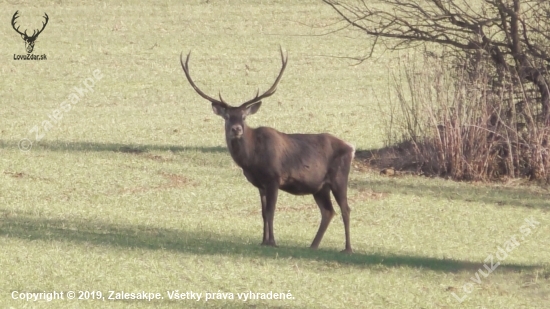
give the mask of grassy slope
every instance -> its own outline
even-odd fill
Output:
[[[17,9],[22,13],[21,23],[41,23],[36,17],[46,11],[51,20],[35,46],[35,54],[47,53],[47,62],[14,61],[11,54],[24,52],[23,42],[6,23],[0,30],[6,42],[0,46],[2,121],[0,128],[0,285],[0,304],[20,308],[97,308],[97,301],[64,301],[32,303],[11,300],[10,291],[111,290],[162,292],[166,299],[149,303],[140,301],[109,302],[103,305],[114,308],[181,307],[183,303],[168,301],[165,291],[292,292],[294,301],[185,302],[184,307],[245,307],[343,308],[360,306],[371,308],[540,308],[550,307],[550,221],[548,192],[537,188],[467,184],[419,178],[390,179],[357,169],[352,172],[351,191],[353,256],[338,254],[343,247],[343,225],[335,219],[317,252],[306,249],[316,232],[320,215],[311,197],[280,196],[276,217],[276,235],[280,248],[260,248],[261,218],[257,193],[246,181],[225,150],[222,120],[213,115],[208,104],[193,92],[184,79],[178,60],[179,52],[193,50],[190,68],[197,83],[211,95],[220,90],[228,101],[237,103],[268,87],[279,69],[278,44],[289,52],[289,65],[276,95],[265,102],[258,114],[248,120],[251,126],[266,125],[287,132],[330,132],[364,149],[379,147],[383,139],[374,95],[384,95],[388,68],[392,68],[392,54],[380,54],[378,60],[354,66],[340,56],[357,56],[369,43],[341,33],[312,37],[335,27],[316,28],[334,23],[334,13],[317,1],[238,2],[212,1],[148,3],[135,6],[130,2],[108,1],[92,6],[75,1],[61,4],[2,4],[1,20],[8,21]],[[497,247],[517,233],[524,219],[531,216],[541,223],[532,235],[527,236],[494,273],[482,281],[461,305],[450,294],[465,295],[462,287]],[[22,137],[35,138],[28,130],[42,123],[94,69],[100,69],[105,77],[76,105],[27,154],[19,151],[16,144]]]

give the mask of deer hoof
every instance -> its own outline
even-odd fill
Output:
[[[350,247],[349,249],[345,249],[339,252],[346,254],[352,254],[353,252],[353,251]]]

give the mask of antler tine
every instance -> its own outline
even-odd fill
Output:
[[[280,72],[272,86],[266,91],[261,95],[259,95],[259,88],[255,97],[252,99],[242,104],[241,106],[245,106],[259,102],[259,101],[272,95],[276,92],[278,84],[280,81],[285,70],[288,60],[288,55],[286,58],[284,55],[282,47],[280,47],[280,49],[282,65]]]
[[[221,95],[221,91],[220,90],[219,95],[218,93],[221,102],[227,104],[224,100]]]
[[[188,81],[192,87],[200,96],[209,101],[213,103],[219,103],[217,104],[227,105],[227,103],[225,103],[221,97],[221,92],[220,95],[220,100],[217,100],[207,95],[198,88],[193,81],[189,73],[189,69],[188,64],[190,58],[191,52],[192,51],[190,51],[187,56],[185,63],[183,61],[183,51],[180,55],[180,63]]]

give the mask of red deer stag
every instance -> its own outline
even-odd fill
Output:
[[[287,65],[287,61],[281,48],[282,67],[273,85],[264,93],[260,95],[259,90],[254,98],[237,107],[229,106],[219,94],[219,100],[209,96],[199,89],[190,76],[188,64],[191,52],[188,54],[185,63],[181,54],[180,61],[188,82],[200,96],[211,102],[214,113],[225,119],[225,136],[228,149],[233,159],[242,169],[247,180],[259,190],[264,228],[262,245],[276,246],[273,228],[274,215],[279,189],[295,195],[312,194],[321,212],[322,219],[317,233],[311,245],[312,249],[317,249],[329,224],[335,213],[330,196],[331,191],[340,207],[343,219],[346,243],[344,252],[351,253],[352,249],[350,241],[350,210],[347,199],[347,189],[348,177],[355,150],[353,146],[329,134],[286,134],[269,127],[250,128],[245,122],[246,117],[256,113],[261,105],[261,100],[273,95]]]

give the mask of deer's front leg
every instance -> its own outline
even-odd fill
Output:
[[[269,226],[267,218],[266,205],[266,190],[260,188],[259,190],[261,202],[262,211],[263,225],[263,236],[262,245],[268,245],[269,239]]]
[[[260,194],[262,202],[262,215],[264,222],[264,233],[262,245],[272,246],[276,246],[276,243],[273,230],[274,215],[278,196],[278,185],[273,185],[264,189],[260,189]]]

